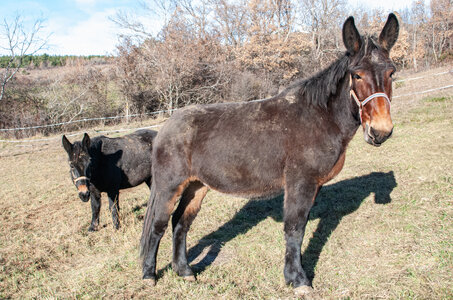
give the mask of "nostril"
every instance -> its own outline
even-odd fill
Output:
[[[376,129],[375,129],[372,127],[370,127],[369,131],[369,135],[372,140],[377,143],[381,144],[389,138],[390,138],[393,132],[393,128],[389,131],[383,131]]]
[[[378,136],[378,131],[376,130],[372,127],[370,127],[370,137],[374,139]]]

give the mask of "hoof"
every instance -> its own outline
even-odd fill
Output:
[[[186,281],[191,282],[195,282],[196,280],[195,276],[193,275],[188,275],[190,276],[185,276],[182,278]]]
[[[146,284],[152,287],[154,287],[156,284],[156,279],[154,278],[146,278],[142,279],[144,280]]]
[[[293,289],[296,297],[300,299],[311,300],[316,300],[320,299],[317,295],[312,287],[305,285],[303,285]]]

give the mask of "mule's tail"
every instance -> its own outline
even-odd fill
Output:
[[[145,258],[149,251],[150,243],[151,231],[153,215],[153,207],[155,202],[156,194],[156,186],[155,184],[151,184],[151,188],[149,201],[147,207],[144,219],[144,223],[143,228],[140,244],[140,257],[142,264],[143,265]]]

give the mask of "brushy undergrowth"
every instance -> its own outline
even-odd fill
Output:
[[[249,201],[209,191],[202,208],[189,233],[188,241],[189,257],[199,280],[195,283],[185,282],[171,270],[171,229],[163,237],[158,258],[158,284],[153,288],[146,286],[141,279],[141,270],[138,259],[138,248],[144,213],[149,191],[145,185],[121,192],[120,199],[122,228],[114,232],[107,202],[103,197],[100,231],[89,234],[90,206],[80,201],[69,178],[66,154],[58,142],[49,142],[46,146],[16,153],[16,145],[2,145],[0,159],[0,298],[84,298],[212,299],[293,298],[292,288],[285,286],[283,275],[284,243],[282,216],[282,198]],[[348,149],[345,167],[338,177],[323,188],[311,213],[303,245],[303,265],[320,297],[329,299],[451,299],[453,292],[453,209],[453,94],[445,93],[439,96],[397,99],[393,102],[394,136],[378,149],[365,143],[359,130]]]

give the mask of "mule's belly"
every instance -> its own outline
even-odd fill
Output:
[[[260,172],[255,169],[251,169],[240,165],[235,165],[223,166],[225,165],[216,167],[216,170],[204,170],[197,173],[197,178],[211,188],[222,193],[232,194],[249,198],[254,197],[265,197],[280,194],[284,187],[283,177],[282,174],[276,174],[275,170],[264,170]]]
[[[333,166],[329,173],[326,174],[326,175],[318,177],[318,185],[321,186],[323,185],[334,178],[336,176],[337,176],[342,169],[344,165],[345,159],[345,152],[346,154],[345,150],[344,152],[340,154],[340,156],[337,161]]]
[[[207,148],[210,151],[205,151],[195,152],[192,157],[192,173],[212,189],[225,193],[238,195],[246,197],[264,197],[278,193],[283,189],[284,183],[283,179],[284,157],[282,149],[275,145],[267,145],[262,143],[257,145],[247,145],[255,142],[243,140],[238,147],[234,141],[227,147],[222,148],[217,147],[213,144]]]
[[[319,142],[313,145],[306,145],[300,142],[294,147],[295,151],[288,151],[284,145],[289,143],[280,134],[263,139],[256,135],[253,140],[245,138],[231,138],[228,147],[218,147],[219,143],[208,143],[207,151],[195,151],[192,157],[192,174],[211,188],[226,193],[249,197],[265,197],[269,195],[276,195],[285,189],[285,176],[295,176],[315,181],[317,185],[321,186],[336,176],[342,169],[345,159],[345,151],[341,152],[334,144]],[[289,162],[297,171],[290,174],[285,174],[286,166]]]

